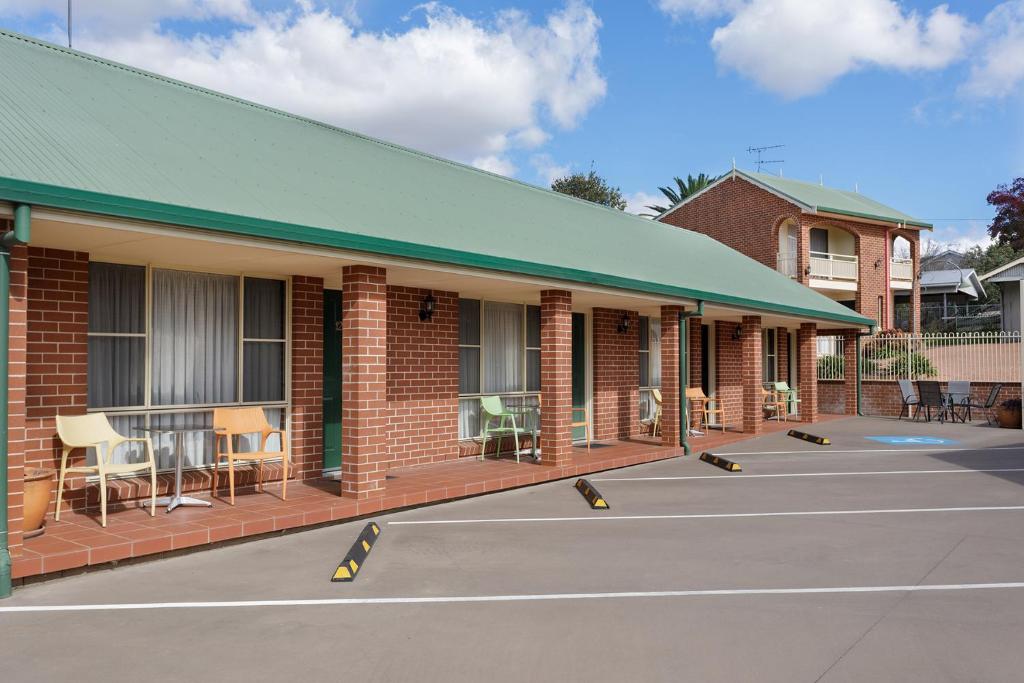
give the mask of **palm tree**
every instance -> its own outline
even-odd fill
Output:
[[[697,177],[688,174],[685,181],[679,177],[674,178],[676,189],[670,186],[658,188],[670,202],[669,206],[652,205],[645,207],[655,213],[641,215],[655,217],[663,213],[690,196],[702,190],[717,180],[722,176],[710,176],[701,172]]]

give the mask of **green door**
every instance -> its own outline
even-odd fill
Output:
[[[324,470],[341,468],[342,419],[341,415],[342,403],[342,352],[341,347],[342,335],[341,292],[336,290],[324,290],[324,324],[323,337],[324,347],[323,370],[323,466]]]
[[[586,407],[586,318],[584,313],[572,313],[572,404],[574,409],[581,409]],[[575,427],[573,431],[572,439],[578,441],[585,440],[586,436],[584,427]],[[581,421],[583,416],[582,410],[574,410],[573,422]]]

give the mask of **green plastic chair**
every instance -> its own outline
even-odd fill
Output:
[[[797,394],[797,390],[791,388],[786,381],[774,382],[774,388],[781,401],[785,403],[788,409],[792,410],[795,406],[801,402]]]
[[[486,454],[486,447],[489,436],[497,434],[498,444],[496,456],[500,458],[501,452],[501,443],[504,436],[509,434],[513,435],[516,458],[517,464],[520,460],[519,435],[525,431],[522,427],[516,425],[515,414],[505,410],[499,396],[488,396],[480,398],[483,422],[483,436],[480,460],[482,461]],[[492,420],[498,419],[497,426],[491,426]]]

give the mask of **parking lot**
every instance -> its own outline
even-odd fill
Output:
[[[330,583],[330,577],[366,520],[25,586],[0,605],[0,643],[5,681],[169,679],[173,675],[200,680],[416,680],[981,681],[1019,680],[1024,663],[1024,436],[1019,432],[972,425],[919,424],[856,417],[823,423],[810,430],[832,438],[832,446],[818,446],[777,433],[720,450],[744,469],[733,474],[690,457],[606,472],[590,477],[612,508],[592,511],[568,480],[376,517],[382,535],[353,583]],[[910,437],[910,442],[888,443],[868,436]]]

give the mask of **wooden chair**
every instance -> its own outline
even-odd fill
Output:
[[[585,431],[585,435],[588,453],[590,452],[591,444],[591,436],[589,416],[589,410],[585,407],[578,408],[572,407],[573,420],[569,426],[574,429],[579,427],[583,427]],[[582,413],[582,420],[575,420],[576,415]]]
[[[787,409],[786,403],[776,392],[767,390],[762,387],[762,404],[764,412],[768,414],[768,419],[771,419],[771,414],[774,413],[775,419],[788,422]]]
[[[651,435],[656,437],[661,424],[662,414],[662,395],[659,389],[651,389],[651,393],[655,403],[656,408],[654,417],[651,421],[652,427]]]
[[[57,432],[63,444],[56,503],[55,520],[60,521],[61,506],[65,477],[68,472],[74,473],[93,474],[98,475],[101,510],[101,526],[107,527],[107,476],[149,470],[150,475],[151,497],[150,516],[155,515],[157,485],[155,460],[152,442],[148,437],[134,438],[124,437],[115,431],[104,413],[94,413],[80,416],[56,416]],[[133,463],[112,463],[113,453],[118,446],[130,442],[137,442],[145,445],[146,460]],[[96,465],[68,466],[68,458],[73,449],[95,447]]]
[[[704,427],[705,430],[710,429],[712,416],[718,416],[718,422],[724,434],[726,430],[724,407],[712,407],[712,400],[705,395],[701,387],[692,387],[686,389],[685,395],[689,404],[696,407],[696,411],[702,416],[698,424]]]
[[[216,495],[219,476],[219,463],[222,458],[227,459],[229,476],[230,504],[235,505],[235,460],[258,460],[258,490],[263,493],[263,464],[266,459],[281,458],[283,471],[282,476],[282,500],[286,500],[286,486],[288,478],[287,435],[285,430],[272,427],[267,420],[263,409],[258,407],[244,408],[215,408],[213,416],[213,428],[215,432],[215,449],[214,472],[212,482],[212,493]],[[249,434],[260,434],[259,450],[252,452],[234,452],[234,437]],[[278,434],[280,438],[280,451],[267,451],[267,442],[271,434]],[[221,450],[222,439],[226,444],[226,451]]]

